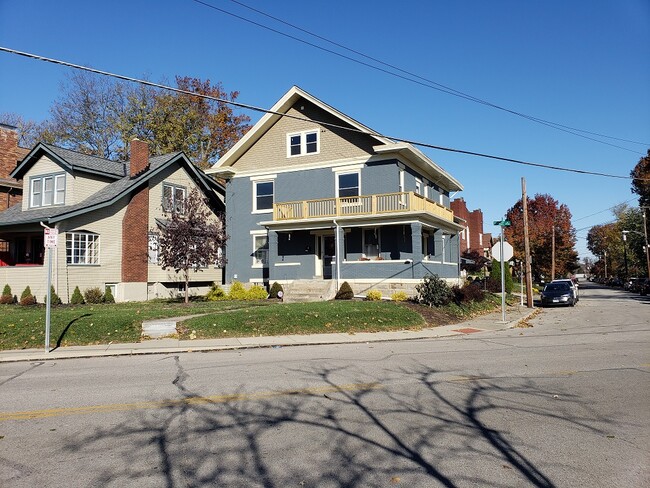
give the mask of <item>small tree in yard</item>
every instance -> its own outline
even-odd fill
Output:
[[[159,261],[163,269],[174,269],[177,273],[182,272],[185,283],[185,303],[189,303],[189,284],[191,271],[199,271],[211,265],[222,266],[225,262],[220,251],[227,239],[222,219],[214,216],[208,207],[204,199],[197,189],[193,189],[182,205],[182,211],[174,211],[169,222],[160,233]]]

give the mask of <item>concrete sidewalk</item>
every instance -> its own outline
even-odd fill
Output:
[[[528,309],[524,307],[514,306],[507,308],[506,323],[501,321],[501,312],[495,312],[456,324],[422,329],[415,331],[401,331],[366,333],[336,333],[324,334],[248,337],[217,339],[187,340],[168,338],[145,340],[139,343],[111,343],[100,345],[59,347],[47,353],[42,349],[32,349],[0,351],[0,362],[34,361],[126,355],[163,354],[190,352],[200,352],[264,347],[278,347],[304,345],[339,344],[441,338],[511,328],[532,314],[537,309]]]

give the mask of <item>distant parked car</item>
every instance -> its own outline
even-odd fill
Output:
[[[573,290],[576,303],[579,299],[579,293],[578,289],[579,287],[578,283],[571,279],[557,279],[550,282],[553,283],[565,283],[569,285]]]
[[[641,284],[639,286],[639,291],[640,295],[646,296],[646,295],[650,294],[650,278],[645,278]]]
[[[574,288],[563,280],[560,282],[552,282],[546,285],[544,289],[540,294],[542,306],[563,305],[575,306],[577,299]]]
[[[635,292],[639,292],[640,290],[641,285],[643,284],[644,280],[643,278],[629,278],[624,284],[624,289],[628,291]]]

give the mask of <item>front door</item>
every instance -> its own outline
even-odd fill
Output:
[[[333,235],[322,235],[321,238],[321,258],[323,265],[323,279],[332,279],[332,261],[335,255],[335,239]]]

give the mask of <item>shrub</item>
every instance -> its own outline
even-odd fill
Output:
[[[478,302],[482,301],[485,297],[483,290],[479,286],[471,284],[467,285],[467,284],[462,287],[456,286],[452,287],[453,299],[456,304],[468,303],[473,302]]]
[[[498,292],[501,292],[501,270],[500,261],[494,260],[492,262],[492,267],[490,275],[490,278],[498,283]],[[513,289],[513,283],[509,265],[507,261],[504,264],[504,285],[506,293],[511,293]]]
[[[100,288],[96,287],[92,287],[94,288],[89,288],[84,291],[84,299],[86,303],[91,304],[95,304],[102,303],[103,299],[103,294]]]
[[[247,298],[245,299],[252,300],[263,299],[267,299],[269,295],[264,287],[259,285],[252,285],[247,292]]]
[[[14,298],[12,294],[11,288],[7,283],[4,287],[2,294],[0,297],[0,304],[10,304],[14,303]]]
[[[84,304],[84,299],[80,291],[78,286],[76,286],[73,292],[73,294],[70,300],[70,304],[77,305]]]
[[[246,300],[248,297],[248,293],[244,286],[241,282],[234,281],[231,286],[229,294],[229,298],[232,300]]]
[[[366,300],[373,301],[379,301],[382,299],[382,295],[381,291],[377,290],[372,290],[368,291],[366,296]]]
[[[274,299],[278,298],[278,292],[282,292],[284,295],[284,291],[282,285],[277,282],[274,282],[270,290],[269,297]]]
[[[434,306],[437,307],[443,306],[450,302],[453,297],[453,295],[447,283],[436,275],[429,275],[424,278],[422,283],[416,285],[417,297],[417,301],[430,307]]]
[[[403,301],[407,301],[409,297],[408,296],[404,291],[397,291],[391,295],[391,300],[399,302]]]
[[[226,294],[223,290],[219,284],[213,283],[205,298],[209,301],[214,301],[225,300],[228,298]]]
[[[31,290],[29,286],[27,286],[21,295],[20,302],[18,302],[22,305],[32,305],[36,304],[36,298],[32,295]]]
[[[60,298],[56,293],[53,285],[51,285],[50,293],[51,305],[61,305],[62,302]],[[47,302],[47,295],[45,295],[43,301],[44,304],[48,303]]]
[[[335,299],[340,300],[349,300],[354,298],[354,294],[352,289],[350,285],[349,285],[347,281],[343,282],[335,297]]]
[[[105,287],[104,299],[102,300],[106,303],[115,303],[115,300],[113,295],[112,294],[111,288],[107,286],[108,287]]]

